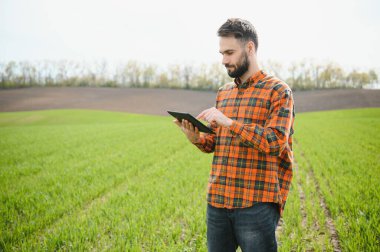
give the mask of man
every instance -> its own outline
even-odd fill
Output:
[[[176,119],[175,122],[182,130],[190,141],[202,151],[208,153],[214,152],[208,187],[207,228],[207,245],[209,251],[236,251],[238,245],[243,251],[277,251],[275,231],[279,219],[283,211],[292,178],[292,166],[293,160],[292,145],[293,125],[295,116],[292,92],[288,85],[282,81],[265,73],[259,69],[257,58],[258,41],[256,31],[250,22],[240,19],[229,19],[218,29],[220,52],[223,57],[223,62],[230,77],[234,78],[234,82],[225,85],[218,90],[215,107],[202,111],[196,118],[206,120],[217,134],[202,134],[190,123],[184,120],[180,123]]]

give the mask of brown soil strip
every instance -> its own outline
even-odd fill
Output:
[[[195,115],[208,108],[214,105],[216,96],[216,91],[203,91],[160,89],[132,88],[106,88],[84,87],[34,87],[30,88],[8,89],[0,89],[0,112],[23,111],[51,109],[91,109],[117,111],[135,113],[145,114],[168,115],[166,110],[182,111],[186,111]],[[296,113],[302,112],[326,110],[372,107],[380,107],[380,90],[344,89],[333,89],[329,90],[305,91],[294,91],[295,109]]]
[[[341,252],[341,247],[337,230],[336,230],[331,214],[330,210],[329,210],[323,195],[321,191],[320,186],[317,180],[313,171],[313,168],[310,162],[302,151],[300,151],[300,155],[304,157],[306,161],[309,168],[310,173],[309,171],[310,176],[314,183],[316,187],[316,190],[319,196],[320,201],[320,205],[322,208],[326,217],[326,221],[325,225],[330,234],[330,240],[333,246],[335,252]]]
[[[302,184],[301,180],[299,176],[296,177],[298,178],[297,181],[298,189],[300,201],[300,210],[302,218],[301,226],[304,228],[306,228],[307,222],[305,207],[306,205],[305,200],[305,196],[304,192],[302,188]],[[298,164],[295,160],[294,165],[295,163],[295,172],[298,173]]]
[[[311,177],[315,183],[317,192],[318,192],[320,200],[320,205],[322,208],[326,217],[326,222],[325,224],[330,233],[331,241],[332,244],[335,252],[340,252],[341,250],[338,233],[335,227],[331,214],[330,210],[328,208],[324,198],[321,192],[321,190],[316,178],[312,169],[311,168],[310,173]]]
[[[278,223],[275,233],[276,238],[278,245],[280,245],[279,238],[281,236],[283,228],[284,222],[282,217],[281,217]]]

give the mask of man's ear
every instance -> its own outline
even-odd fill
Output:
[[[248,49],[247,47],[249,55],[253,55],[257,52],[256,51],[255,45],[253,41],[248,41],[247,45]]]

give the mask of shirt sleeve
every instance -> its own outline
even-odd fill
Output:
[[[211,153],[214,152],[215,148],[215,135],[213,134],[205,134],[201,133],[200,139],[199,143],[195,143],[194,145],[203,152],[207,153]]]
[[[291,89],[285,89],[280,93],[276,93],[275,97],[271,105],[269,116],[264,126],[256,124],[249,124],[249,125],[238,122],[234,120],[230,127],[231,133],[239,136],[242,142],[264,153],[274,156],[279,156],[288,144],[288,140],[293,131],[292,126],[294,115],[294,103]]]

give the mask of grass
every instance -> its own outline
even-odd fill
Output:
[[[143,248],[153,248],[176,251],[187,249],[198,249],[204,245],[204,223],[205,195],[211,155],[202,155],[180,135],[175,125],[170,123],[169,118],[94,111],[64,110],[14,113],[2,113],[0,119],[1,128],[0,132],[1,160],[0,177],[2,184],[0,213],[1,217],[1,245],[4,250],[88,250],[110,248],[117,250],[124,248],[139,250]]]
[[[55,110],[26,112],[0,113],[0,179],[2,186],[0,193],[0,251],[60,250],[163,251],[206,251],[205,201],[207,182],[212,156],[202,153],[189,143],[168,117],[138,115],[113,112],[81,110]],[[380,183],[379,150],[380,109],[361,109],[297,114],[295,129],[297,143],[294,147],[296,160],[298,165],[284,215],[284,222],[279,241],[281,251],[333,250],[325,223],[325,215],[319,204],[320,196],[315,186],[316,181],[330,211],[336,227],[343,250],[371,251],[379,247],[379,194],[377,188]],[[304,199],[299,198],[301,193],[305,195]]]
[[[314,175],[323,196],[330,211],[338,233],[341,246],[343,251],[378,251],[380,247],[380,193],[378,189],[380,182],[380,109],[376,108],[361,109],[306,113],[300,115],[297,122],[296,135],[297,143],[295,147],[296,157],[300,167],[301,173],[310,176]],[[317,200],[315,196],[310,195],[309,201],[314,202],[308,209],[311,214],[319,209]],[[310,185],[305,188],[313,187]]]

